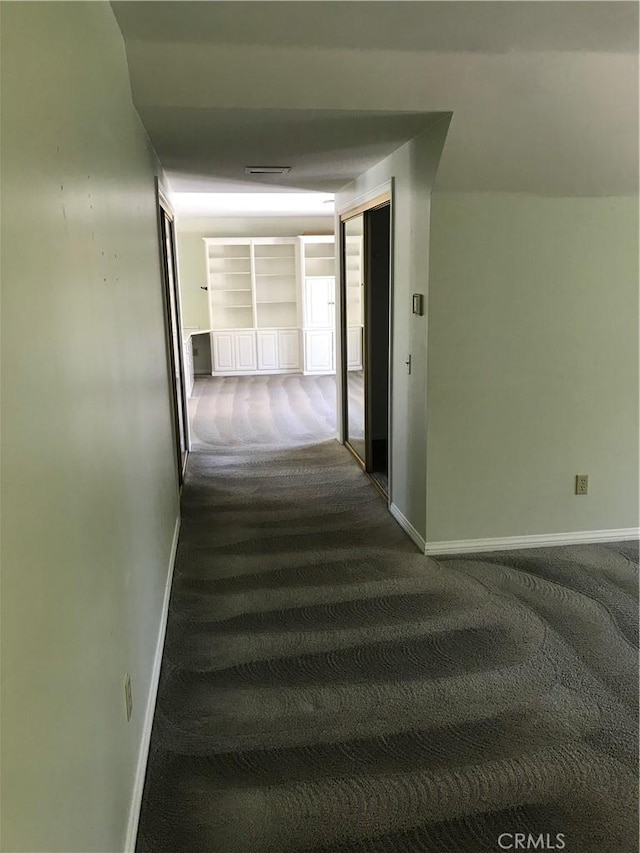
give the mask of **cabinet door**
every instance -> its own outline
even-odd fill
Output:
[[[305,278],[305,327],[310,328],[319,328],[330,329],[334,327],[335,315],[335,280],[332,276],[324,278]]]
[[[235,341],[235,359],[236,365],[235,369],[239,371],[253,371],[257,370],[256,344],[256,337],[254,331],[246,332],[240,331],[234,333]]]
[[[305,372],[312,373],[330,373],[334,370],[333,347],[333,332],[329,330],[324,331],[305,331]]]
[[[278,365],[280,369],[300,369],[299,330],[280,330],[278,333],[278,343],[279,363]]]
[[[353,370],[362,368],[362,326],[356,326],[347,328],[347,368]]]
[[[267,331],[257,331],[257,361],[258,369],[263,370],[273,370],[278,369],[279,365],[278,360],[278,332],[274,330]]]
[[[212,340],[213,368],[214,372],[226,372],[236,370],[234,338],[234,333],[220,333],[216,332],[211,335]]]
[[[192,394],[194,383],[194,374],[193,355],[192,338],[189,338],[184,344],[184,361],[185,383],[186,393],[189,398]]]

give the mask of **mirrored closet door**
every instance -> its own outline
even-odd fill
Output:
[[[389,450],[390,299],[391,293],[390,259],[390,199],[386,198],[371,208],[342,218],[342,283],[343,351],[342,355],[344,424],[345,442],[384,494],[388,496]]]

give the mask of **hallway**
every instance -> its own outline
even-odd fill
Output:
[[[539,832],[570,853],[637,851],[637,540],[640,533],[638,419],[638,3],[455,3],[376,3],[153,2],[1,3],[2,486],[0,849],[3,853],[135,853],[218,853],[498,853],[500,832]],[[348,450],[337,443],[333,377],[281,376],[261,382],[269,371],[320,372],[373,365],[367,280],[372,258],[362,234],[348,247],[337,224],[390,197],[390,480],[393,515]],[[192,375],[213,371],[226,379],[197,382],[191,459],[182,447]]]
[[[494,852],[501,832],[563,833],[570,851],[607,853],[633,850],[636,843],[634,593],[637,581],[637,544],[582,546],[431,559],[421,555],[390,517],[380,496],[346,450],[332,439],[330,377],[290,377],[199,381],[192,409],[194,445],[183,495],[183,520],[137,846],[138,853],[335,853],[399,851]]]

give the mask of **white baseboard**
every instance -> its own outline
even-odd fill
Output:
[[[423,553],[425,552],[425,540],[408,520],[397,506],[395,503],[389,503],[389,511],[398,523],[414,542]]]
[[[510,537],[427,542],[424,550],[426,555],[437,555],[519,549],[617,541],[632,540],[640,537],[640,528],[598,530]]]
[[[146,770],[160,674],[168,616],[168,612],[175,562],[181,519],[179,515],[176,520],[170,556],[159,628],[141,737],[127,828],[125,844],[125,853],[134,853],[135,849]]]

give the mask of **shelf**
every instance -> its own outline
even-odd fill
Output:
[[[285,328],[297,328],[300,296],[298,290],[304,280],[301,275],[296,239],[286,243],[270,243],[243,245],[239,248],[228,247],[216,249],[215,255],[210,247],[206,265],[208,276],[208,301],[215,330],[219,332],[236,331],[278,330]],[[314,272],[323,271],[330,261],[321,259],[306,268]]]

